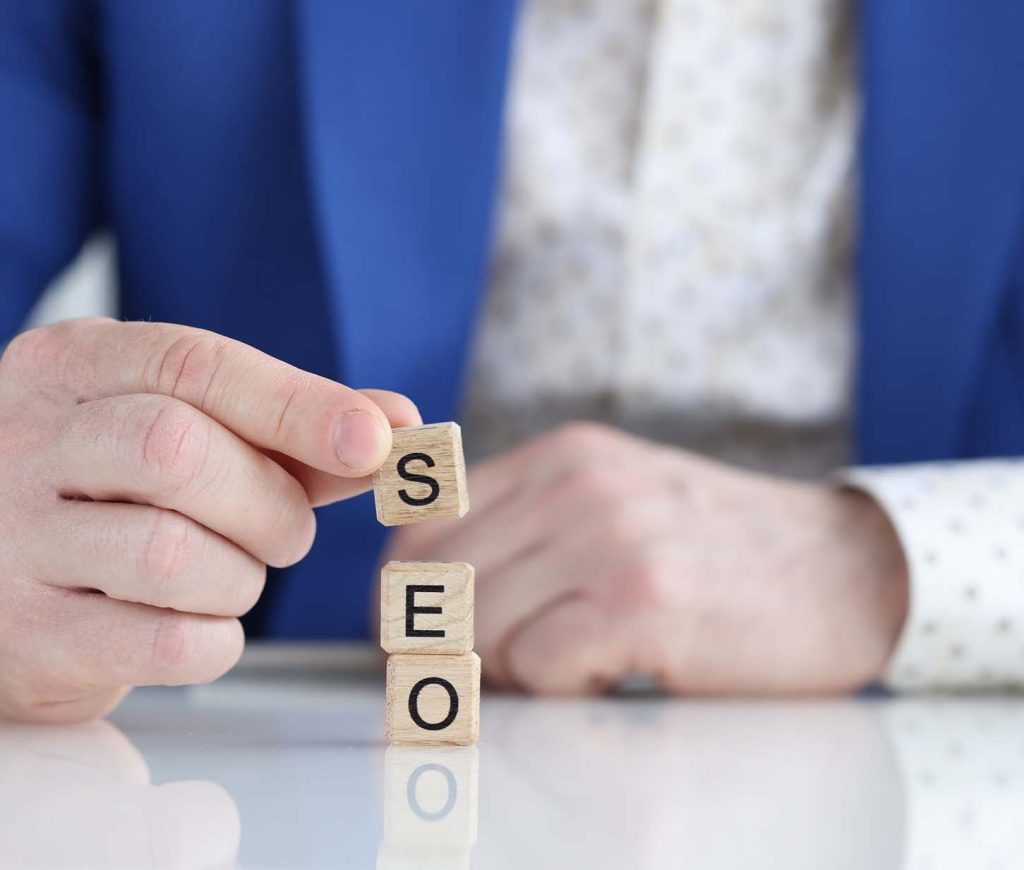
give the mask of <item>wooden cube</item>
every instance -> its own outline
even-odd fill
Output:
[[[477,743],[479,732],[480,684],[481,664],[478,656],[471,652],[459,655],[432,655],[400,654],[390,656],[387,663],[385,720],[385,735],[391,743],[430,745],[471,745]]]
[[[380,638],[382,647],[387,653],[456,654],[471,652],[474,641],[474,569],[470,564],[460,562],[444,563],[390,561],[382,568],[380,604],[381,614]]]
[[[440,853],[456,854],[469,851],[477,840],[478,812],[478,751],[476,747],[429,747],[391,746],[385,753],[383,843],[397,850],[414,850],[421,855]]]
[[[460,427],[454,422],[441,423],[393,430],[393,447],[386,461],[374,475],[373,481],[377,518],[385,526],[405,525],[430,520],[465,516],[469,508],[465,466]]]

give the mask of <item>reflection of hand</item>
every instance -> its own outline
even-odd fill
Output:
[[[263,589],[266,565],[284,566],[300,560],[314,539],[315,521],[311,507],[365,491],[391,444],[391,427],[419,423],[419,413],[405,397],[379,391],[359,392],[292,367],[240,343],[208,332],[169,324],[124,323],[90,317],[25,332],[9,344],[0,361],[0,663],[0,716],[37,721],[78,721],[108,713],[131,685],[206,683],[236,663],[244,642],[238,617],[252,606]]]
[[[465,519],[406,527],[397,532],[389,559],[464,560],[476,565],[476,643],[489,681],[540,692],[586,692],[603,687],[632,672],[658,675],[668,688],[684,692],[830,692],[848,690],[880,675],[903,620],[906,578],[900,546],[880,508],[861,494],[756,475],[592,425],[577,423],[470,470],[473,509]]]
[[[527,705],[493,698],[488,716],[488,738],[482,758],[481,837],[474,854],[481,866],[504,868],[662,868],[829,870],[898,870],[902,865],[904,809],[899,770],[890,749],[880,707],[852,701],[783,703],[537,700]]]
[[[0,840],[3,866],[25,867],[229,867],[234,865],[239,845],[240,823],[234,802],[225,790],[213,782],[197,781],[151,786],[145,761],[125,736],[107,721],[64,727],[0,725]]]

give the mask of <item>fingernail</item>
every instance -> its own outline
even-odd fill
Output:
[[[386,445],[386,434],[382,425],[373,414],[363,411],[350,411],[345,413],[336,425],[334,433],[335,451],[340,461],[354,471],[369,471],[377,468],[384,459],[384,452]]]

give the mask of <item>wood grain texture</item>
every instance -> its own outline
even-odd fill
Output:
[[[381,612],[381,646],[387,653],[455,654],[471,652],[474,641],[474,568],[464,562],[412,562],[390,561],[381,570],[380,608]],[[439,609],[440,613],[426,612]]]
[[[387,459],[374,475],[373,482],[377,518],[385,526],[405,525],[435,519],[463,517],[469,509],[469,503],[460,427],[454,421],[393,430],[393,447]]]
[[[400,654],[390,656],[387,663],[385,722],[386,737],[391,743],[429,745],[471,745],[477,742],[479,734],[480,684],[481,665],[479,657],[473,652],[459,655],[430,655]]]
[[[397,850],[412,850],[421,855],[440,853],[456,854],[469,851],[476,841],[478,826],[478,749],[474,747],[435,747],[391,746],[385,752],[383,844]]]

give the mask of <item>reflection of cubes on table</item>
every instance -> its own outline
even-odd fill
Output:
[[[474,568],[462,562],[444,563],[390,561],[384,567],[381,574],[381,647],[389,653],[450,654],[467,653],[473,649],[474,591]]]
[[[374,475],[373,482],[377,518],[385,526],[405,525],[429,520],[464,516],[469,508],[466,474],[460,427],[454,422],[441,423],[393,430],[393,446],[388,458]]]
[[[470,745],[477,741],[479,733],[480,677],[480,659],[474,652],[458,655],[434,655],[402,654],[390,656],[387,663],[385,730],[387,738],[392,743],[433,745]]]
[[[404,851],[423,856],[442,853],[456,855],[465,853],[467,857],[477,838],[478,752],[475,747],[441,748],[402,747],[388,747],[385,757],[383,846],[397,856]]]
[[[398,849],[383,844],[378,851],[377,870],[471,870],[471,855],[468,849],[460,853],[448,852],[426,855],[416,850]]]

